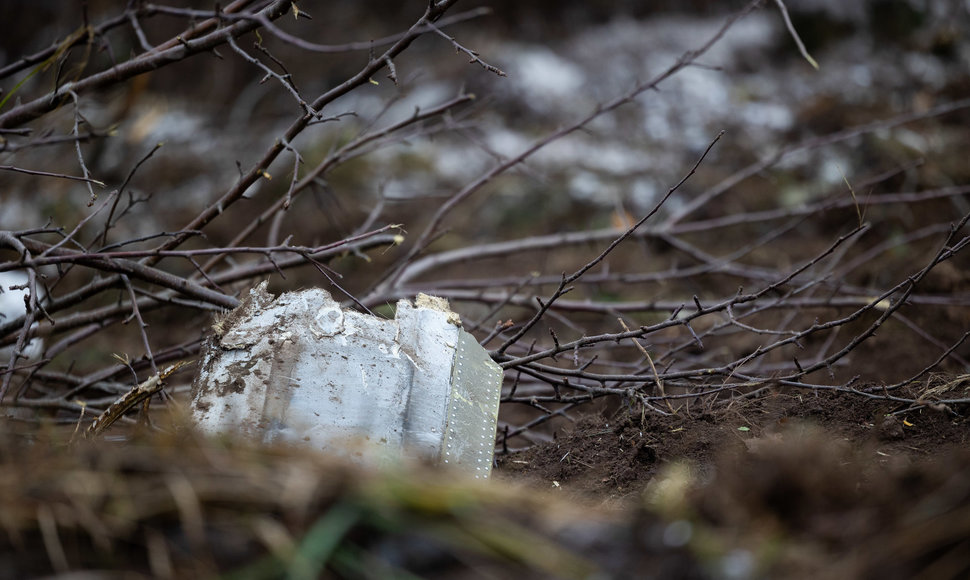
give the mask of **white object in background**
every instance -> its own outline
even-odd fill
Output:
[[[303,443],[322,450],[371,459],[404,454],[426,458],[455,467],[482,479],[490,474],[503,372],[476,340],[460,327],[460,320],[443,299],[419,295],[415,304],[399,300],[394,321],[343,309],[324,289],[310,289],[271,297],[264,281],[250,292],[243,304],[214,323],[215,336],[205,344],[193,388],[192,414],[199,427],[208,432],[244,434],[265,442],[284,441]]]
[[[27,273],[21,270],[13,270],[0,273],[0,325],[21,317],[26,313],[26,309],[24,300],[29,291],[26,287],[28,283]],[[28,359],[38,358],[43,350],[43,338],[32,338],[25,347],[23,353]],[[9,345],[0,349],[0,365],[6,365],[15,346]],[[43,287],[37,283],[38,299],[43,301],[44,295]],[[11,288],[22,286],[25,288]]]

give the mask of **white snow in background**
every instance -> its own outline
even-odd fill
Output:
[[[796,110],[824,94],[859,106],[882,99],[880,91],[940,86],[954,72],[946,62],[914,51],[880,50],[866,34],[849,37],[816,55],[822,70],[816,71],[798,57],[794,43],[778,44],[785,30],[777,9],[766,8],[741,19],[696,65],[683,70],[585,129],[554,142],[527,161],[528,170],[554,190],[612,205],[618,197],[645,208],[685,173],[722,128],[729,132],[706,163],[715,163],[720,149],[740,146],[762,157],[780,147],[782,133],[796,128]],[[672,66],[685,52],[699,48],[722,27],[724,16],[697,17],[661,15],[646,21],[620,20],[589,27],[550,44],[507,42],[493,46],[481,56],[509,73],[508,78],[490,78],[479,91],[485,113],[470,117],[475,127],[463,136],[418,137],[370,155],[369,190],[408,197],[448,188],[478,177],[501,159],[515,156],[558,126],[565,126]],[[155,142],[164,141],[172,168],[206,159],[217,169],[206,177],[175,185],[165,192],[174,203],[194,203],[232,185],[237,159],[247,168],[293,119],[287,118],[255,135],[253,127],[210,127],[207,112],[169,99],[152,124],[151,111],[140,111],[127,123],[143,122],[137,147],[120,138],[109,140],[104,154],[109,166],[123,173]],[[398,76],[423,75],[401,89],[404,97],[386,108],[396,89],[383,74],[374,78],[381,86],[365,85],[326,107],[326,115],[354,111],[358,117],[320,125],[298,139],[300,150],[310,145],[326,147],[382,115],[373,126],[383,127],[457,96],[458,84],[430,63],[419,71],[401,65]],[[44,222],[40,203],[24,193],[4,192],[0,226],[15,229]],[[787,0],[789,7],[816,6],[834,18],[857,23],[866,19],[866,3],[840,0]],[[827,183],[836,182],[830,161],[806,151],[784,159],[779,168],[807,167]],[[918,134],[898,131],[883,136],[930,154],[933,144]],[[403,152],[418,155],[424,163],[407,175],[392,174],[393,160]],[[766,56],[777,49],[791,51],[788,65],[774,66]],[[274,179],[284,179],[293,159],[287,153],[273,169]],[[843,170],[851,181],[854,173],[843,164]],[[901,101],[898,108],[905,111],[911,104]],[[483,151],[476,140],[492,152]]]
[[[849,161],[843,158],[836,159],[830,158],[826,158],[822,163],[819,169],[817,177],[824,183],[831,185],[841,184],[844,186],[845,178],[852,174],[851,167],[848,165]]]
[[[858,86],[866,88],[870,87],[872,84],[872,73],[869,67],[861,64],[850,67],[850,77]]]
[[[545,47],[537,46],[513,47],[508,54],[511,58],[508,74],[512,85],[522,91],[534,107],[544,109],[541,105],[547,105],[563,99],[571,99],[581,92],[587,79],[585,73],[580,67]]]
[[[575,199],[593,202],[606,203],[614,199],[615,191],[615,187],[609,187],[593,173],[586,171],[579,171],[569,180],[569,189],[570,193]]]
[[[502,127],[496,127],[488,129],[485,141],[488,147],[504,156],[509,157],[519,154],[530,145],[532,141],[514,130]]]
[[[621,143],[596,141],[590,138],[574,137],[553,142],[538,152],[535,157],[535,162],[541,165],[556,166],[574,166],[621,175],[651,169],[650,157],[644,153]]]
[[[795,119],[795,115],[791,109],[783,105],[775,103],[768,103],[756,102],[744,105],[740,107],[740,115],[746,125],[763,127],[775,131],[784,131],[789,129],[794,125]]]

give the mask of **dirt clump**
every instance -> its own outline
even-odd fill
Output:
[[[845,392],[822,390],[812,392],[780,390],[761,397],[736,400],[729,404],[704,410],[685,407],[670,415],[632,413],[627,409],[613,413],[586,415],[555,435],[554,441],[536,445],[524,451],[498,457],[498,475],[543,487],[557,488],[583,496],[616,499],[638,494],[656,475],[673,462],[688,462],[697,476],[708,477],[715,467],[716,459],[727,453],[755,449],[779,437],[782,432],[795,426],[807,425],[831,438],[860,451],[874,464],[905,463],[940,455],[950,449],[965,446],[970,439],[967,420],[962,410],[926,406],[906,411],[908,404],[895,406],[884,401]],[[914,388],[896,394],[902,396],[916,396]]]
[[[668,546],[683,542],[699,560],[705,578],[962,578],[970,574],[970,454],[967,444],[970,439],[966,408],[898,405],[857,393],[832,391],[792,392],[778,391],[758,398],[740,399],[706,411],[682,409],[675,415],[643,415],[626,411],[584,416],[550,442],[499,458],[498,476],[557,492],[578,502],[586,501],[627,518],[658,515],[665,524],[654,524]],[[900,398],[932,394],[922,386],[897,391]]]
[[[714,480],[692,490],[687,501],[698,525],[719,539],[721,551],[749,554],[753,577],[798,578],[961,578],[970,573],[968,525],[970,514],[970,453],[961,446],[947,445],[936,455],[873,463],[870,445],[857,446],[810,427],[793,425],[747,453],[721,455]]]

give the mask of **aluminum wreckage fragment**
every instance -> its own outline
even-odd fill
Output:
[[[445,300],[420,294],[413,305],[405,299],[398,302],[395,320],[388,320],[342,308],[324,289],[308,289],[272,297],[263,282],[253,289],[238,308],[216,319],[213,335],[204,346],[199,371],[193,386],[192,414],[199,427],[210,433],[239,433],[269,443],[280,441],[299,443],[364,460],[392,460],[403,455],[432,459],[482,479],[490,475],[503,371],[471,335],[461,328],[459,319]]]

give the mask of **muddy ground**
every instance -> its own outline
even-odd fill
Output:
[[[631,572],[628,577],[797,578],[961,578],[970,572],[970,519],[970,430],[965,407],[912,408],[847,393],[776,391],[756,398],[739,399],[719,411],[681,409],[669,416],[631,413],[629,408],[585,416],[555,435],[554,441],[499,457],[497,479],[545,490],[635,519],[642,509],[663,519],[646,548],[655,550],[646,571]],[[922,387],[898,394],[918,398],[927,391]],[[691,563],[682,562],[681,545],[690,546]],[[965,378],[947,387],[967,391]]]
[[[664,416],[653,413],[640,415],[625,409],[587,415],[554,434],[554,442],[538,444],[522,452],[498,455],[499,476],[590,498],[619,501],[637,495],[659,474],[679,462],[689,467],[701,481],[711,476],[718,458],[757,450],[766,445],[782,441],[791,434],[809,431],[858,452],[857,469],[863,473],[872,465],[925,463],[970,445],[970,423],[965,415],[949,408],[907,410],[909,405],[896,405],[854,394],[830,391],[804,392],[776,391],[750,399],[740,399],[719,410],[680,408],[677,413]],[[905,394],[919,398],[916,390]]]

